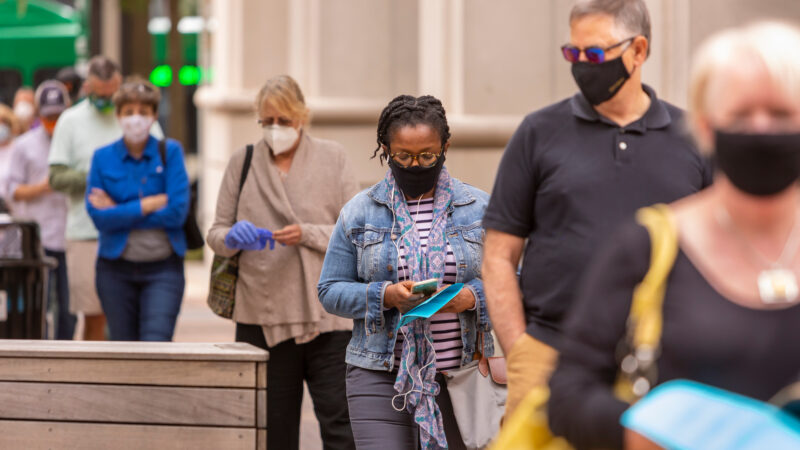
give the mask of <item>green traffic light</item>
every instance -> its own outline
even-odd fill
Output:
[[[201,77],[201,72],[199,68],[195,66],[182,66],[179,72],[179,83],[185,86],[195,85],[199,84]]]
[[[167,87],[171,85],[173,76],[172,73],[172,69],[167,65],[159,65],[152,70],[150,76],[150,81],[155,85],[159,87]],[[181,69],[181,74],[183,71]]]

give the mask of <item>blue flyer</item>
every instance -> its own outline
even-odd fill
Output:
[[[800,423],[792,416],[773,405],[689,380],[674,380],[658,386],[649,394],[626,411],[621,418],[622,425],[641,434],[662,447],[671,449],[736,450],[758,450],[762,449],[779,450],[800,448]]]
[[[447,287],[412,309],[402,316],[396,328],[397,331],[402,327],[415,320],[422,318],[424,319],[429,318],[436,313],[458,294],[464,286],[463,283],[457,283]]]

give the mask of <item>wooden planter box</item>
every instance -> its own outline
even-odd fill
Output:
[[[215,344],[192,343],[94,342],[0,340],[0,448],[51,449],[71,448],[80,449],[266,449],[266,376],[268,353],[249,344],[237,343]]]

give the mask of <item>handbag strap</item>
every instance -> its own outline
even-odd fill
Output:
[[[238,206],[241,193],[243,187],[247,178],[251,164],[254,148],[253,144],[248,144],[246,147],[246,152],[245,157],[240,176],[239,188],[238,190],[235,210],[234,213],[234,221],[235,223],[238,212]]]
[[[619,378],[615,391],[620,398],[632,402],[644,396],[657,381],[656,365],[659,354],[663,322],[663,303],[668,277],[674,265],[678,250],[678,237],[677,228],[671,211],[664,203],[649,207],[640,209],[636,215],[637,222],[644,226],[650,235],[651,247],[650,266],[642,281],[635,287],[627,323],[627,335],[625,341],[627,353],[621,360],[621,371],[623,376]]]

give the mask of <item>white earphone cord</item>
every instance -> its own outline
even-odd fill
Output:
[[[434,356],[432,361],[426,364],[417,371],[417,378],[419,378],[419,384],[417,381],[411,373],[412,385],[410,389],[407,392],[398,394],[392,397],[391,403],[394,410],[400,412],[404,411],[406,408],[409,395],[416,392],[422,394],[423,392],[422,388],[424,385],[422,378],[421,372],[431,365],[436,363],[435,348],[434,351]],[[403,406],[399,408],[395,406],[395,400],[399,397],[403,397]],[[401,332],[406,340],[408,339],[405,329],[401,328]],[[433,344],[426,334],[425,338],[433,349]],[[417,389],[414,388],[418,383],[420,387]],[[406,360],[406,364],[408,365],[408,360]]]

